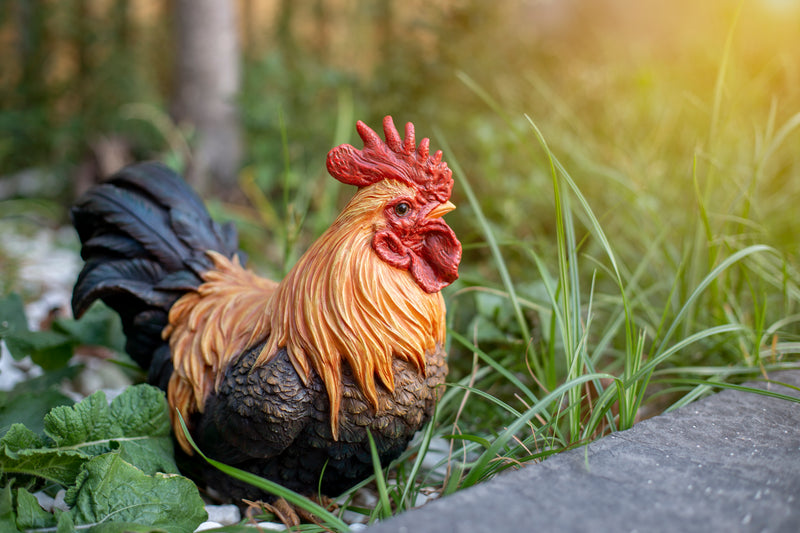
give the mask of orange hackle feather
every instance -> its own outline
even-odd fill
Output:
[[[425,354],[441,348],[445,340],[445,307],[441,294],[423,292],[407,271],[397,269],[380,260],[371,247],[372,234],[383,225],[381,214],[389,200],[398,196],[415,194],[411,187],[398,181],[387,180],[360,189],[332,225],[312,246],[279,284],[259,277],[219,254],[209,252],[216,268],[203,274],[204,283],[178,300],[171,310],[164,337],[169,339],[175,371],[169,383],[168,401],[187,421],[192,413],[202,412],[205,401],[234,357],[266,338],[267,342],[255,365],[264,365],[284,347],[299,376],[307,383],[312,371],[321,377],[329,396],[332,434],[337,438],[341,396],[342,362],[346,361],[365,396],[377,411],[379,401],[375,375],[389,392],[394,390],[392,359],[398,357],[414,364],[421,372],[425,373]],[[183,450],[192,452],[174,415],[173,426]]]
[[[389,392],[394,390],[392,363],[394,356],[408,361],[425,373],[425,354],[441,347],[445,339],[445,305],[440,293],[425,293],[407,272],[392,267],[378,258],[371,246],[372,235],[383,224],[381,214],[388,200],[404,194],[413,194],[413,189],[399,182],[386,180],[359,190],[330,228],[317,240],[278,286],[270,303],[270,336],[256,364],[264,364],[284,346],[299,375],[307,381],[311,368],[323,379],[330,401],[332,433],[337,438],[341,395],[342,361],[348,363],[361,390],[377,410],[379,404],[375,375]]]
[[[169,309],[169,323],[161,335],[169,341],[174,369],[168,385],[167,395],[175,434],[182,448],[191,455],[192,450],[184,435],[174,409],[178,410],[188,424],[192,413],[203,411],[205,399],[218,385],[229,362],[259,339],[263,339],[269,327],[266,304],[277,286],[275,282],[260,277],[240,266],[237,255],[231,260],[216,252],[208,251],[215,268],[202,274],[204,282],[195,290],[184,295]]]

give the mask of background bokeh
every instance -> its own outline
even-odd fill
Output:
[[[382,115],[393,114],[399,122],[411,121],[439,147],[444,140],[485,202],[490,219],[503,221],[504,230],[521,240],[549,234],[552,219],[542,155],[526,128],[525,113],[534,121],[602,213],[635,198],[656,198],[664,225],[689,214],[693,162],[715,166],[719,147],[733,158],[716,186],[728,189],[747,188],[744,167],[756,168],[771,134],[798,112],[800,8],[791,0],[628,2],[623,0],[413,1],[317,0],[236,1],[234,19],[240,50],[240,88],[235,100],[244,144],[237,169],[252,176],[268,199],[282,198],[287,182],[294,194],[329,186],[324,175],[324,156],[333,143],[353,139],[355,118],[378,127]],[[0,6],[0,172],[5,197],[32,193],[67,201],[81,187],[129,159],[160,158],[184,166],[196,140],[192,124],[176,120],[176,29],[181,23],[174,3],[145,0],[5,0]],[[792,158],[771,162],[781,169],[756,185],[758,194],[780,196],[797,167]],[[796,254],[789,233],[795,228],[779,213],[769,230]],[[777,197],[778,211],[792,209]]]

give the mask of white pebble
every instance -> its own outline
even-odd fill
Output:
[[[35,493],[34,494],[39,504],[45,511],[52,512],[54,507],[55,500],[51,497],[45,493],[40,491]]]
[[[272,522],[259,522],[258,527],[264,530],[275,531],[283,531],[287,529],[283,524]]]
[[[34,494],[40,506],[45,510],[49,512],[52,512],[57,509],[63,511],[68,511],[69,509],[64,500],[65,494],[66,493],[65,489],[60,489],[53,498],[41,491]]]
[[[238,506],[231,504],[225,505],[207,505],[206,510],[208,513],[208,521],[218,522],[223,525],[231,525],[236,524],[241,520],[241,516]]]
[[[222,524],[212,521],[207,521],[202,523],[196,528],[195,532],[199,532],[211,529],[222,527]]]

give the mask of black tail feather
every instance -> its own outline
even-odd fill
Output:
[[[158,290],[155,287],[166,274],[164,270],[159,264],[149,260],[140,258],[124,259],[99,259],[92,258],[87,262],[79,276],[73,291],[73,310],[77,316],[81,316],[93,301],[115,294],[126,294],[133,297],[146,306],[162,308],[171,305],[174,296]]]
[[[149,162],[126,167],[105,183],[94,187],[80,199],[71,212],[73,222],[82,243],[81,254],[86,263],[75,285],[72,303],[75,316],[80,317],[96,299],[100,299],[120,314],[127,339],[126,349],[142,368],[149,368],[156,351],[164,352],[161,332],[166,325],[169,308],[182,294],[195,288],[202,282],[200,275],[213,266],[206,252],[212,249],[228,257],[240,255],[236,230],[231,224],[220,226],[211,219],[202,201],[177,174],[162,164]],[[158,363],[151,371],[151,381],[164,380],[159,374],[166,366]]]

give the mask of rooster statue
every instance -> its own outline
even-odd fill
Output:
[[[78,318],[98,298],[119,313],[127,340],[126,350],[148,374],[148,380],[166,391],[176,440],[185,454],[194,455],[175,412],[180,413],[199,448],[208,456],[257,474],[303,494],[338,495],[373,473],[368,432],[372,434],[383,465],[400,455],[414,434],[431,417],[447,373],[445,346],[445,305],[439,290],[457,279],[462,245],[441,217],[451,210],[452,175],[439,150],[431,157],[427,138],[416,145],[413,125],[408,122],[403,139],[388,116],[384,120],[385,141],[361,121],[356,124],[364,149],[345,144],[328,152],[327,169],[334,178],[359,188],[339,216],[279,283],[245,270],[234,226],[214,223],[200,199],[179,176],[161,164],[148,162],[128,166],[84,195],[71,211],[85,264],[73,290],[73,311]],[[200,480],[228,498],[266,499],[270,497],[213,469],[205,469]]]

